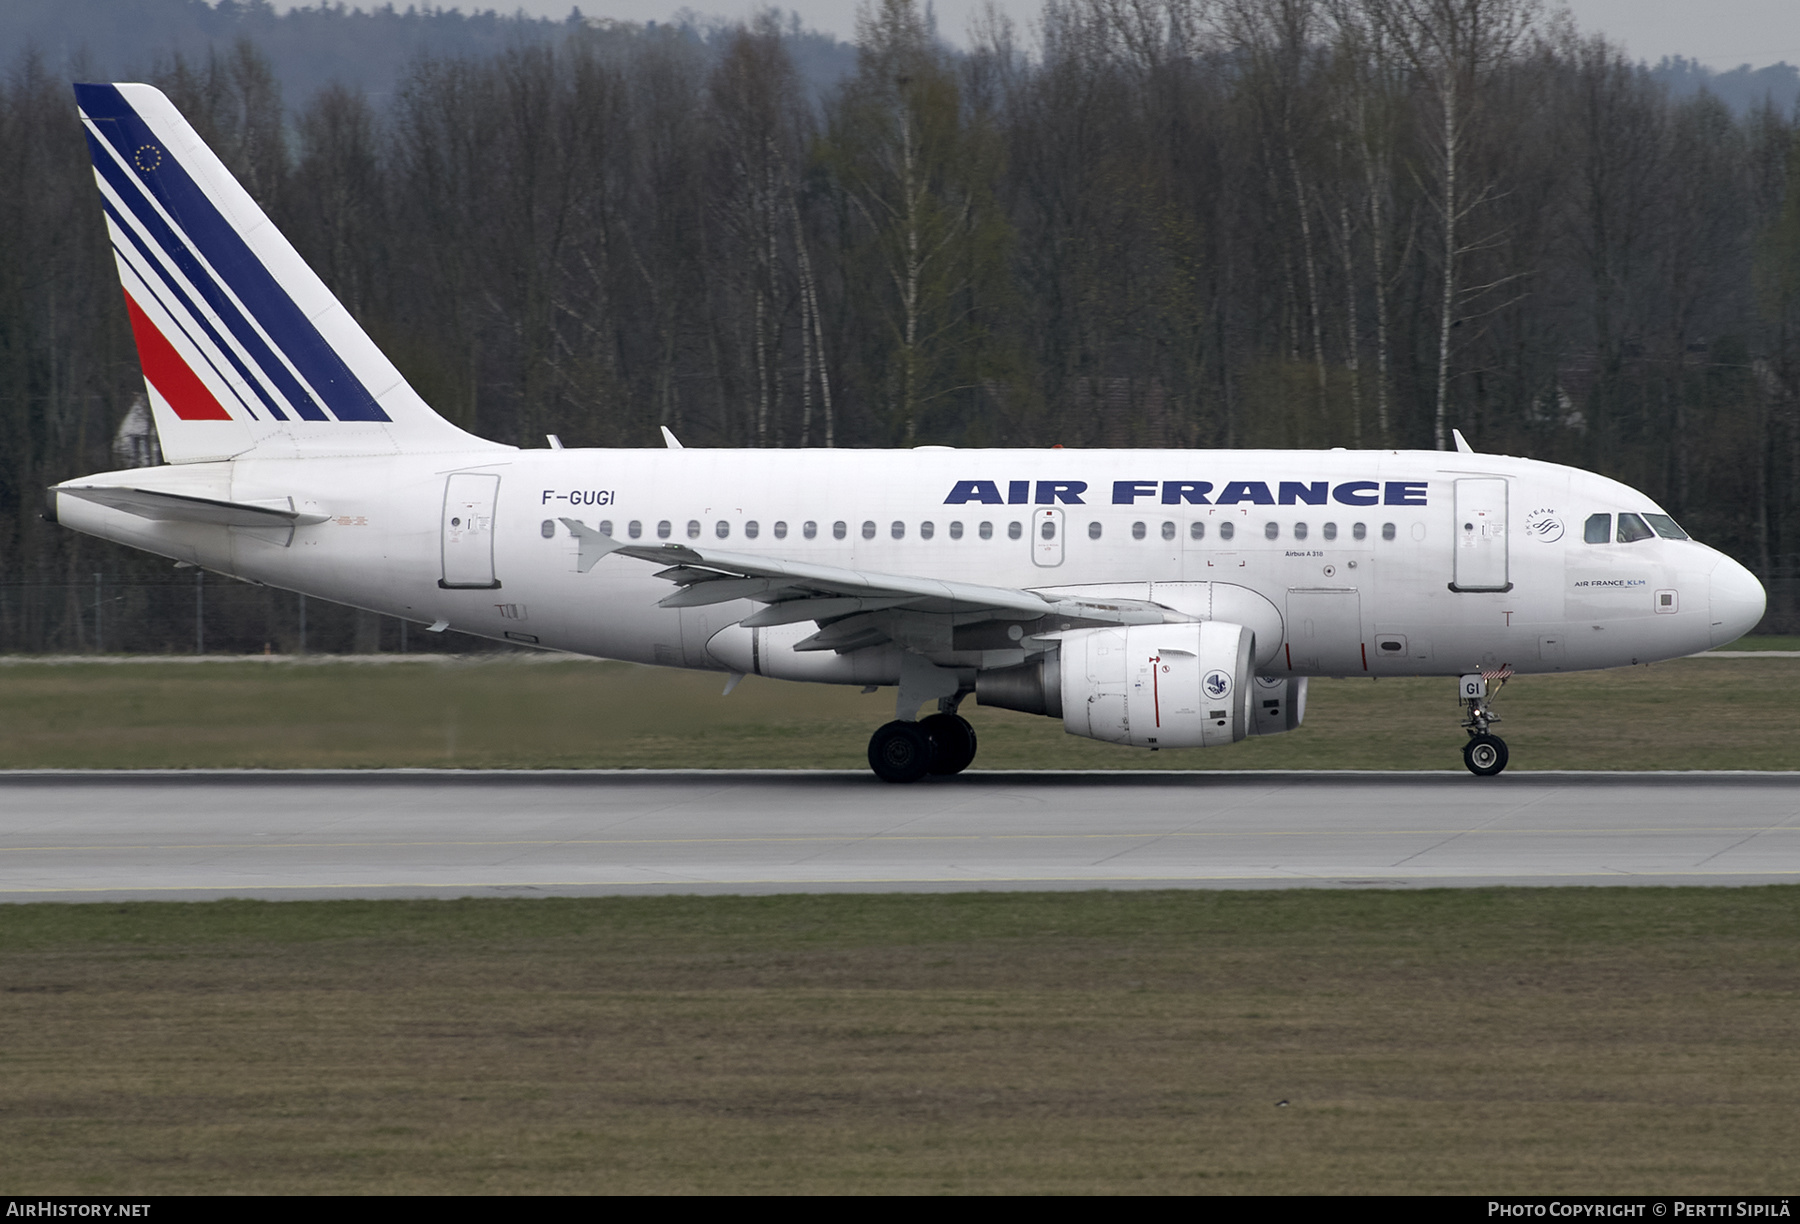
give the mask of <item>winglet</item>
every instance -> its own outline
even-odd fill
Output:
[[[672,432],[667,426],[660,426],[661,432],[668,449],[683,449],[682,445]]]
[[[1459,429],[1453,429],[1452,432],[1457,451],[1461,453],[1471,454],[1475,453],[1474,448],[1470,445],[1462,434]]]

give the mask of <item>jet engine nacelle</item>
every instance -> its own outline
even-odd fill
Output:
[[[1254,631],[1240,624],[1213,621],[1079,630],[1062,633],[1059,663],[1062,716],[1067,732],[1104,741],[1147,747],[1192,747],[1230,744],[1252,733]]]

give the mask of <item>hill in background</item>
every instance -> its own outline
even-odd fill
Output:
[[[468,13],[453,9],[389,5],[367,9],[322,4],[278,13],[267,0],[224,0],[215,6],[203,0],[8,0],[0,6],[0,47],[35,52],[52,68],[102,80],[139,79],[176,54],[193,61],[249,38],[274,67],[287,99],[300,104],[333,82],[362,91],[378,103],[394,91],[409,65],[421,56],[484,58],[507,49],[554,41],[572,28],[617,26],[623,37],[646,28],[583,16],[577,6],[561,21],[483,11]],[[855,67],[855,48],[826,34],[804,29],[790,16],[784,38],[796,67],[816,98]],[[710,46],[729,24],[682,10],[674,27]]]
[[[1792,112],[1800,98],[1800,69],[1783,61],[1756,70],[1745,64],[1726,72],[1716,72],[1691,59],[1676,56],[1663,58],[1650,72],[1652,78],[1666,85],[1675,97],[1680,98],[1706,90],[1719,98],[1735,113],[1743,116],[1767,103],[1782,113]]]

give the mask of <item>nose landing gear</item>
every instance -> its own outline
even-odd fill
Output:
[[[1490,733],[1490,726],[1502,718],[1489,707],[1488,679],[1496,680],[1495,696],[1512,673],[1510,667],[1503,667],[1497,671],[1462,676],[1460,683],[1460,699],[1465,711],[1464,727],[1468,733],[1469,738],[1463,749],[1464,763],[1471,773],[1484,777],[1496,775],[1503,771],[1509,761],[1509,752],[1504,739]]]

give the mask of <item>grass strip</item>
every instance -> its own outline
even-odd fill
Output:
[[[611,664],[493,662],[275,668],[253,663],[181,668],[126,664],[9,666],[0,689],[0,768],[575,767],[865,768],[868,734],[893,715],[892,689],[866,696],[853,689],[750,679],[722,698],[723,675]],[[1789,730],[1800,659],[1699,658],[1606,672],[1516,678],[1495,702],[1515,769],[1790,769],[1800,765]],[[1460,768],[1461,729],[1453,682],[1445,679],[1314,680],[1304,726],[1291,734],[1250,739],[1226,749],[1142,751],[1067,736],[1058,721],[963,703],[981,739],[977,768],[1364,769]]]
[[[1160,892],[8,906],[0,909],[0,1188],[8,1193],[717,1192],[1784,1193],[1790,1185],[1800,1085],[1800,892],[1777,888]]]

